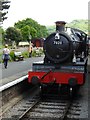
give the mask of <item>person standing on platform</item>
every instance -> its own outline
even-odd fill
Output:
[[[30,45],[28,50],[29,52],[29,57],[32,57],[32,45]]]
[[[9,53],[10,55],[10,51],[7,44],[6,44],[4,49],[3,50],[3,57],[4,67],[7,68],[8,62],[8,61],[10,58]]]

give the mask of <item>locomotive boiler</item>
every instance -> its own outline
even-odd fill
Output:
[[[88,54],[87,39],[87,34],[80,30],[75,28],[65,27],[66,22],[62,21],[57,21],[56,24],[56,31],[48,36],[44,41],[44,45],[43,47],[45,56],[43,60],[43,61],[33,63],[32,69],[33,70],[28,72],[28,82],[34,84],[39,84],[42,92],[47,91],[44,89],[50,87],[50,85],[56,85],[58,89],[59,88],[63,88],[63,87],[67,88],[68,91],[68,88],[70,92],[73,91],[74,88],[77,88],[77,86],[80,86],[84,84],[85,82],[87,70],[87,58]]]

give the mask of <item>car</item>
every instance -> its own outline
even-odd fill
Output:
[[[22,54],[19,50],[18,52],[14,52],[14,61],[19,61],[24,60],[24,56],[22,56]]]

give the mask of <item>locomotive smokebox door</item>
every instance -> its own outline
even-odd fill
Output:
[[[64,62],[70,58],[71,58],[73,46],[71,39],[67,34],[63,32],[58,32],[58,31],[54,33],[53,33],[49,36],[47,38],[44,42],[44,49],[45,57],[49,59],[51,62],[55,63]]]

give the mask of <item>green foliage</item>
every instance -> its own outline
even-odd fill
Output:
[[[0,51],[0,63],[3,62],[2,57],[2,53]]]
[[[4,41],[4,32],[3,28],[0,27],[0,46]]]
[[[24,58],[28,58],[29,56],[29,55],[28,51],[24,51],[23,53],[22,51],[22,56],[24,56]]]
[[[37,31],[32,27],[31,27],[27,25],[25,26],[21,28],[21,32],[23,37],[23,41],[28,41],[29,43],[30,39],[31,38],[29,38],[31,34],[32,38],[35,38],[36,36]]]
[[[6,42],[12,41],[10,42],[15,41],[17,45],[19,41],[20,42],[22,39],[22,35],[19,29],[17,29],[13,27],[10,27],[6,29],[5,38]]]
[[[33,50],[32,55],[34,57],[41,56],[43,53],[43,49],[39,48],[41,49],[37,49],[40,50],[38,52],[35,50]]]
[[[14,51],[11,51],[10,54],[10,60],[13,61],[14,59]]]
[[[32,55],[34,58],[36,56],[36,52],[37,51],[33,50]]]
[[[21,31],[23,38],[24,41],[27,41],[29,38],[30,27],[27,25],[25,26],[22,28],[21,27]]]
[[[14,52],[16,52],[12,50],[10,53],[10,61],[14,61]],[[23,57],[24,55],[24,58],[28,58],[29,54],[28,51],[23,51],[22,54]]]
[[[27,51],[23,51],[22,54],[24,57],[25,58],[29,58],[29,52]],[[32,57],[36,57],[37,55],[36,50],[33,50],[32,53]],[[41,49],[39,49],[39,54],[42,55],[43,54],[43,50]]]
[[[55,24],[54,26],[47,26],[48,34],[50,34],[54,32],[55,32],[56,26],[55,28]]]
[[[90,37],[90,20],[88,20],[88,31]]]
[[[88,28],[90,31],[90,24],[88,24],[88,20],[74,20],[71,22],[66,24],[67,27],[71,27],[79,29],[87,33],[88,33]],[[53,26],[47,26],[47,29],[49,34],[53,32],[55,32],[55,25]]]
[[[29,33],[32,37],[33,38],[37,38],[46,37],[48,35],[46,27],[39,24],[34,20],[30,18],[27,18],[27,19],[20,21],[19,20],[16,24],[15,22],[15,26],[14,24],[15,28],[19,28],[22,32],[23,30],[22,34],[24,34],[25,34],[25,28],[26,30],[27,28],[27,33],[26,33],[28,36],[27,38],[26,36],[27,40],[28,40],[29,36]],[[23,35],[23,36],[24,36],[25,35]],[[24,38],[24,39],[25,39],[26,38]]]
[[[73,20],[72,22],[67,25],[67,26],[80,29],[81,30],[87,33],[88,33],[88,20]]]

